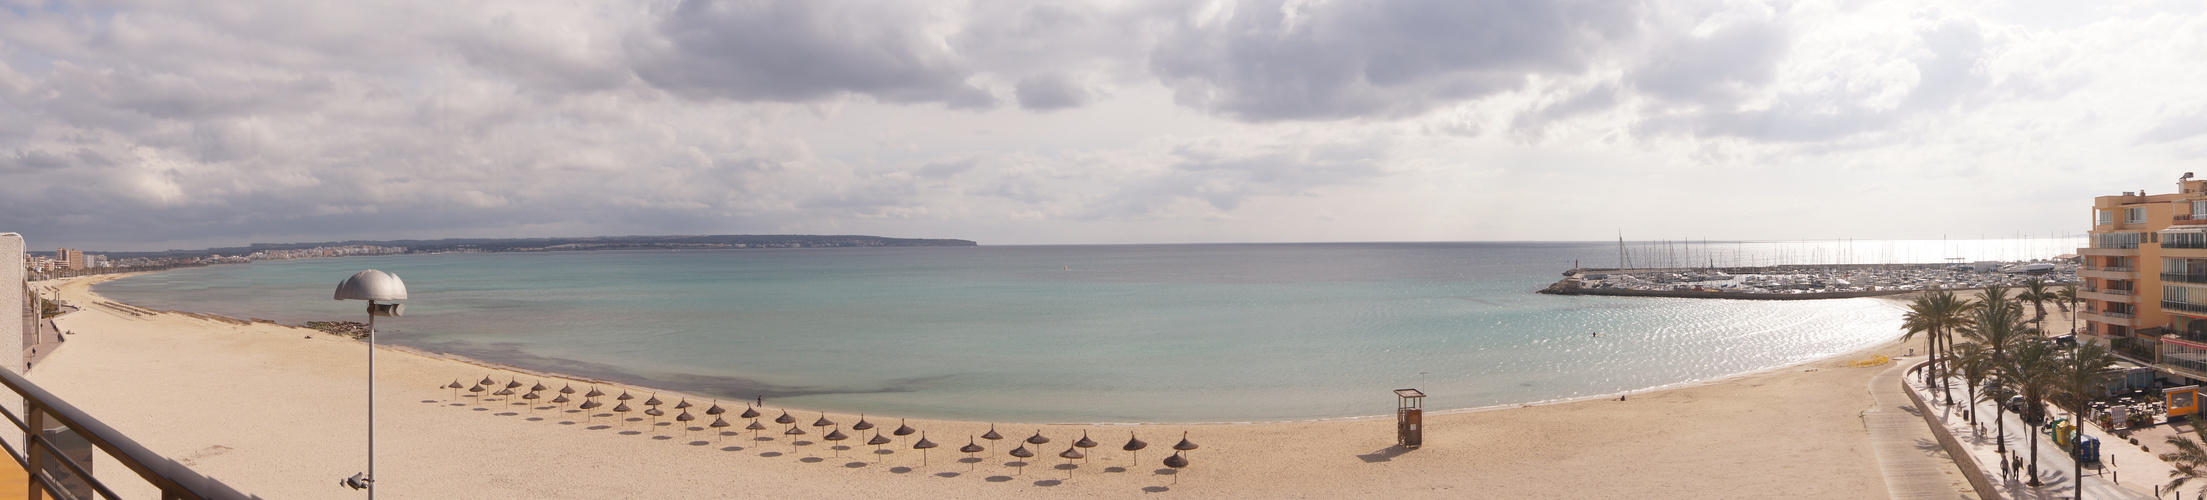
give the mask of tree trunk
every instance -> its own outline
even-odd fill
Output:
[[[2031,461],[2029,467],[2029,471],[2030,477],[2026,484],[2032,486],[2039,486],[2043,484],[2039,481],[2037,465],[2039,456],[2037,445],[2039,432],[2034,429],[2028,429],[2027,432],[2031,435],[2030,442]]]
[[[2004,453],[2007,451],[2005,447],[2004,418],[2005,410],[2004,401],[1995,401],[1996,415],[1996,452]]]

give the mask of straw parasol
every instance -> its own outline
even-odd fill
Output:
[[[918,431],[905,424],[903,419],[900,419],[900,427],[893,431],[892,435],[900,437],[905,437],[918,432]]]
[[[824,411],[819,418],[814,422],[811,425],[817,428],[822,427],[834,426],[837,423],[825,418]]]
[[[625,390],[615,399],[618,401],[626,401],[636,399]]]
[[[1167,466],[1176,470],[1185,468],[1189,465],[1189,461],[1182,455],[1182,451],[1177,451],[1174,455],[1165,459],[1163,463]],[[1176,484],[1180,474],[1175,473],[1174,484]]]
[[[1066,459],[1068,465],[1073,460],[1085,458],[1085,454],[1080,451],[1078,447],[1070,446],[1064,451],[1059,454],[1060,457]],[[1068,479],[1072,478],[1072,469],[1068,469]]]
[[[687,435],[691,428],[686,423],[697,419],[686,410],[684,410],[674,418],[681,425]]]
[[[657,424],[657,418],[664,415],[665,412],[655,407],[652,407],[645,410],[644,413],[652,417],[653,426]]]
[[[848,438],[848,436],[841,432],[839,428],[838,428],[823,436],[823,439],[833,442],[839,442]],[[832,445],[830,449],[835,451],[835,456],[839,456],[840,448]]]
[[[613,409],[614,412],[625,413],[633,410],[624,402],[619,403]],[[625,423],[628,419],[622,416],[620,419],[625,428]]]
[[[540,383],[542,381],[538,381],[532,385],[532,387],[528,390],[531,392],[539,392],[549,390],[549,388]]]
[[[452,389],[453,395],[452,399],[457,400],[459,389],[465,388],[456,378],[454,381],[443,387],[446,388]]]
[[[718,441],[724,436],[725,432],[718,430],[734,425],[729,423],[723,418],[716,416],[716,420],[707,426],[715,430],[716,442]]]
[[[747,405],[747,409],[739,415],[739,418],[754,419],[762,414],[755,409]]]
[[[878,462],[881,451],[881,445],[890,443],[892,440],[886,437],[882,436],[879,432],[875,432],[873,437],[868,440],[865,444],[877,446],[875,454]]]
[[[567,395],[562,394],[555,397],[550,401],[557,405],[563,406],[567,403],[572,401]]]
[[[558,392],[564,395],[572,395],[579,392],[572,388],[571,383],[569,384],[565,384]]]
[[[512,379],[503,387],[508,390],[516,389],[521,387],[516,378],[516,379]]]
[[[1138,465],[1138,455],[1140,450],[1146,448],[1147,443],[1138,439],[1133,432],[1130,432],[1130,440],[1123,446],[1123,450],[1131,452],[1133,456],[1130,467]]]
[[[478,398],[478,402],[482,401],[483,395],[482,393],[488,390],[483,385],[479,384],[473,386],[468,389],[469,392],[474,393],[473,395]]]
[[[773,421],[778,424],[785,425],[789,425],[793,424],[797,421],[787,413],[786,409],[780,416],[776,417]]]
[[[601,391],[595,386],[593,386],[592,389],[585,394],[586,399],[587,398],[603,397],[606,394]]]
[[[808,434],[799,427],[799,426],[792,425],[784,434],[792,437],[792,454],[797,450],[798,442],[794,436],[800,436]]]
[[[751,423],[746,426],[746,429],[754,431],[754,441],[758,441],[758,431],[765,429],[766,427],[761,423],[754,419]]]
[[[594,400],[586,399],[583,403],[577,406],[586,414],[586,421],[590,421],[594,420],[594,413],[589,411],[602,406],[603,404]]]
[[[1173,446],[1173,449],[1182,452],[1192,451],[1200,447],[1187,439],[1187,432],[1184,431],[1183,439]],[[1179,455],[1177,452],[1175,456]]]
[[[492,393],[492,395],[503,396],[510,396],[516,393],[511,389],[501,389],[497,391]]]
[[[922,450],[923,454],[923,467],[927,465],[927,450],[938,446],[926,438],[923,432],[919,441],[913,443],[912,448]]]
[[[1023,473],[1023,468],[1027,463],[1023,460],[1035,456],[1033,452],[1029,450],[1022,444],[1011,450],[1008,454],[1014,457],[1022,459],[1019,463],[1019,473]]]
[[[651,397],[644,403],[648,406],[656,406],[664,404],[660,399],[656,397],[656,393],[653,393]]]
[[[495,385],[495,381],[487,374],[486,377],[478,382],[479,385],[490,386]]]
[[[686,400],[686,397],[673,407],[678,410],[684,410],[693,407],[694,405]]]
[[[1025,440],[1026,443],[1035,445],[1038,451],[1042,449],[1041,445],[1045,444],[1051,441],[1049,438],[1042,436],[1038,430],[1036,434]]]
[[[997,432],[993,423],[992,423],[988,432],[980,436],[982,438],[991,440],[992,442],[1003,439],[1003,436]]]
[[[705,412],[708,415],[716,416],[724,414],[727,411],[717,404],[717,398],[713,403]]]
[[[852,426],[854,431],[863,431],[872,429],[876,426],[864,418],[864,414],[861,414],[860,420]]]
[[[969,435],[969,444],[960,448],[960,451],[969,454],[969,460],[977,464],[978,460],[973,458],[972,454],[984,451],[985,448],[975,443],[974,438]],[[969,471],[974,468],[969,467]]]
[[[1098,444],[1089,438],[1086,431],[1084,430],[1082,438],[1075,442],[1072,446],[1084,449],[1096,447]]]
[[[526,405],[532,414],[535,408],[533,401],[540,398],[539,394],[535,392],[530,392],[520,397],[530,404]]]

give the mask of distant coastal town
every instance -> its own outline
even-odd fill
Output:
[[[224,264],[242,264],[266,260],[285,260],[407,254],[528,252],[658,249],[745,249],[952,246],[978,246],[971,240],[898,238],[856,235],[680,235],[668,236],[575,237],[571,238],[462,238],[431,240],[365,241],[289,244],[255,244],[245,247],[147,252],[112,252],[90,253],[79,249],[61,248],[53,253],[25,253],[23,265],[34,279],[41,279]]]

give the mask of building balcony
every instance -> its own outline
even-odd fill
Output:
[[[2136,248],[2081,248],[2077,250],[2080,255],[2093,256],[2138,256],[2140,251]]]
[[[2138,321],[2132,314],[2100,311],[2086,311],[2077,315],[2078,320],[2112,325],[2130,327],[2134,328],[2138,326]]]
[[[2085,300],[2095,300],[2108,302],[2129,303],[2135,304],[2137,300],[2134,291],[2126,290],[2089,290],[2080,288],[2078,292],[2078,298]]]
[[[2207,314],[2207,304],[2196,304],[2185,302],[2163,300],[2160,304],[2163,311],[2187,313],[2195,315]]]
[[[2076,272],[2078,277],[2126,280],[2137,280],[2138,274],[2134,268],[2120,267],[2104,267],[2091,267],[2081,268]]]

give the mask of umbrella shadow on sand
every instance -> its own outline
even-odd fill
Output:
[[[1394,445],[1371,453],[1355,455],[1361,460],[1367,463],[1372,463],[1387,462],[1412,450],[1400,445]]]

